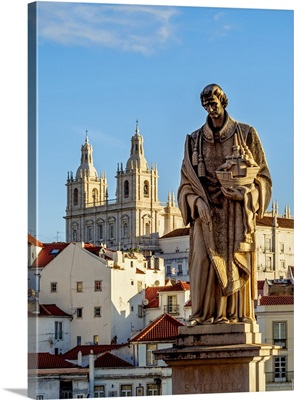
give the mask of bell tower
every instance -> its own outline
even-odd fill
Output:
[[[105,204],[107,199],[107,181],[104,173],[103,172],[99,178],[93,162],[93,152],[92,145],[89,143],[87,130],[86,133],[85,142],[81,148],[81,157],[79,166],[74,177],[72,172],[68,172],[67,183],[66,182],[67,190],[66,226],[66,242],[86,240],[91,242],[92,240],[93,233],[91,225],[94,225],[94,221],[90,223],[91,219],[85,221],[84,218],[85,213],[88,209]]]
[[[145,242],[152,242],[151,237],[153,232],[158,232],[158,210],[159,206],[158,195],[158,173],[156,165],[152,164],[150,169],[144,155],[143,138],[139,131],[138,120],[136,123],[135,134],[131,137],[130,156],[127,162],[124,170],[123,164],[118,165],[116,177],[117,183],[116,198],[121,210],[125,210],[122,217],[122,234],[119,242],[123,245],[128,240],[132,243],[134,247],[144,247]]]

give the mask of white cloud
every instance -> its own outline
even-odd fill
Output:
[[[138,52],[146,55],[151,54],[163,45],[168,43],[171,40],[175,40],[172,19],[177,15],[178,11],[173,7],[162,7],[119,5],[78,4],[62,3],[38,3],[38,34],[40,40],[53,41],[64,45],[101,46],[117,48],[126,51]]]

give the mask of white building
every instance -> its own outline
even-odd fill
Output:
[[[294,297],[294,281],[292,276],[292,280],[274,280],[265,282],[264,294],[260,298],[255,312],[262,336],[262,341],[267,344],[281,346],[280,354],[273,357],[265,363],[266,383],[266,391],[275,391],[294,390]]]
[[[71,322],[72,316],[66,313],[54,304],[43,305],[36,302],[36,307],[31,311],[29,306],[28,319],[28,353],[48,353],[57,355],[65,353],[70,349],[71,341]]]
[[[86,398],[89,390],[89,380],[88,378],[89,372],[88,368],[81,368],[63,359],[59,356],[46,353],[28,353],[28,397],[38,400],[53,399]]]
[[[144,307],[144,311],[145,327],[152,322],[162,314],[167,313],[178,320],[184,323],[187,321],[191,313],[190,296],[190,285],[186,282],[179,281],[174,284],[169,283],[164,286],[154,287],[146,287],[146,306]]]
[[[268,213],[261,219],[257,219],[256,234],[256,253],[257,275],[257,280],[289,278],[288,272],[290,266],[294,266],[294,220],[290,215],[289,210],[279,217],[277,213],[277,209],[274,204],[272,213]],[[185,281],[189,281],[188,263],[189,253],[189,227],[177,229],[164,235],[159,239],[160,247],[160,255],[164,260],[167,277],[173,279],[180,279]]]
[[[140,330],[144,327],[143,310],[145,295],[145,287],[150,286],[163,286],[165,281],[165,273],[162,259],[156,257],[146,258],[140,253],[124,253],[120,251],[112,251],[105,248],[82,243],[70,243],[43,267],[40,273],[40,290],[39,297],[41,305],[55,304],[68,314],[72,315],[71,330],[71,347],[81,344],[90,343],[110,344],[113,339],[118,343],[126,342],[133,332]],[[38,258],[35,264],[38,270]],[[39,256],[42,261],[42,251]]]
[[[73,172],[68,173],[67,185],[66,228],[66,241],[84,241],[99,245],[106,242],[107,247],[113,249],[138,249],[152,251],[158,249],[158,238],[163,235],[183,225],[181,214],[174,200],[174,195],[169,194],[167,203],[163,204],[158,201],[158,173],[156,165],[149,166],[144,155],[143,138],[140,134],[137,123],[135,134],[132,138],[130,156],[124,169],[122,163],[117,167],[116,184],[116,199],[108,199],[107,180],[104,173],[99,177],[94,166],[93,157],[93,150],[87,136],[84,144],[81,149],[81,161],[74,177]]]

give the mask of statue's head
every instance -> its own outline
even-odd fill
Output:
[[[224,109],[227,107],[228,103],[228,99],[226,95],[220,86],[216,84],[208,84],[203,90],[200,95],[202,105],[203,107],[206,102],[213,100],[214,96],[220,100],[221,104]]]

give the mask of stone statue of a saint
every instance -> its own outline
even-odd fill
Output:
[[[255,238],[256,216],[262,217],[269,203],[271,196],[271,178],[263,148],[255,128],[246,124],[238,122],[229,116],[226,110],[228,103],[227,96],[217,84],[210,84],[204,88],[200,96],[202,105],[208,113],[206,123],[199,129],[187,135],[181,174],[181,181],[178,193],[178,202],[185,225],[190,224],[190,241],[189,270],[192,311],[189,324],[232,323],[242,322],[255,323],[254,308],[254,301],[257,297],[257,290],[255,256]]]

